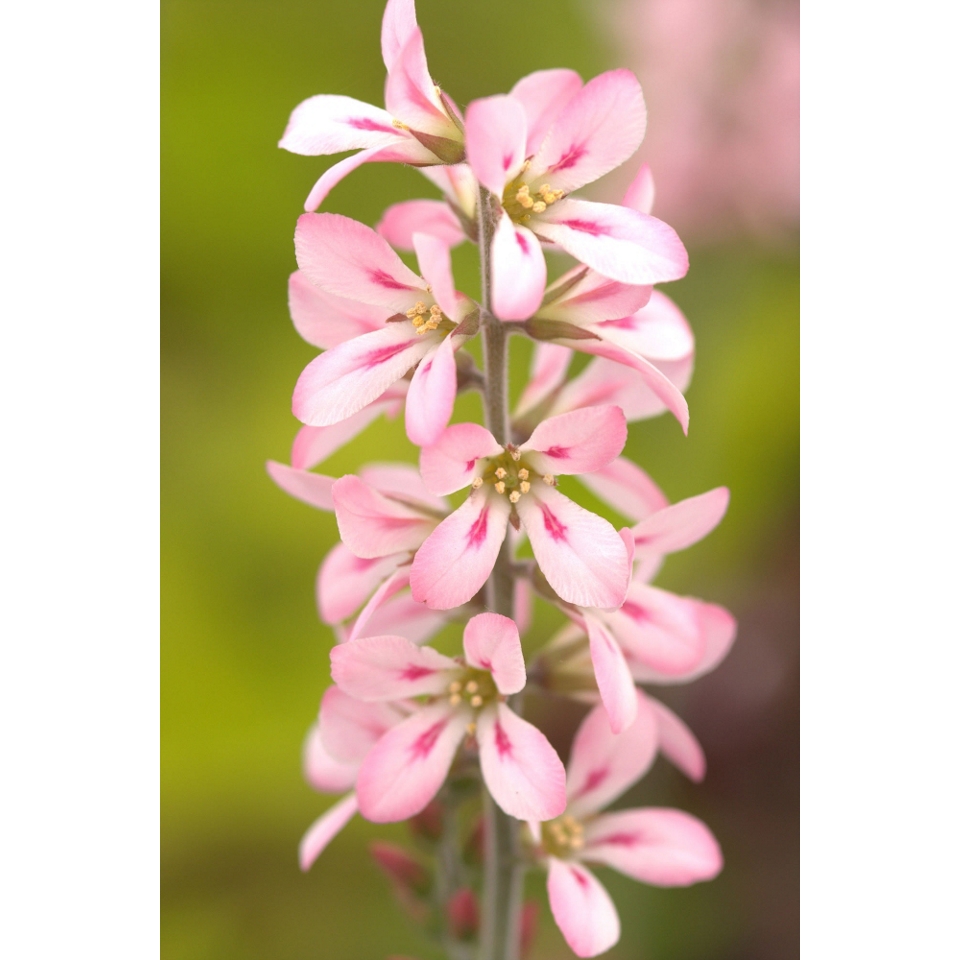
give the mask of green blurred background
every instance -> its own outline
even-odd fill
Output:
[[[277,491],[263,470],[266,458],[286,461],[297,425],[288,406],[296,376],[316,352],[296,337],[286,308],[286,278],[295,266],[291,236],[304,198],[328,159],[296,157],[275,148],[291,108],[312,93],[341,93],[382,105],[383,66],[379,59],[380,0],[339,4],[293,0],[166,0],[162,5],[162,405],[162,952],[166,960],[326,958],[365,960],[394,953],[435,957],[405,918],[365,851],[372,837],[403,838],[405,828],[352,823],[306,876],[298,871],[295,846],[308,824],[332,801],[307,789],[300,776],[300,744],[329,679],[330,630],[317,621],[313,593],[315,570],[336,538],[336,522]],[[626,453],[647,469],[673,501],[723,483],[733,490],[730,510],[722,526],[702,544],[670,559],[657,584],[727,605],[740,620],[740,635],[729,658],[715,673],[690,687],[663,692],[701,737],[709,757],[706,783],[691,786],[661,761],[626,801],[681,805],[707,820],[725,849],[726,869],[716,881],[686,890],[655,890],[600,870],[620,910],[625,935],[610,958],[775,960],[799,956],[798,685],[799,258],[794,226],[770,230],[751,226],[683,233],[691,252],[690,276],[666,289],[686,312],[698,340],[688,439],[665,417],[633,425]],[[595,4],[545,0],[446,3],[418,0],[432,75],[459,103],[504,90],[531,70],[567,65],[587,77],[624,63]],[[373,224],[390,202],[435,193],[417,172],[394,165],[361,167],[333,192],[324,208]],[[380,422],[323,467],[336,476],[373,459],[416,460],[399,424]],[[544,908],[534,958],[571,957]],[[463,248],[455,256],[459,288],[476,294],[474,252]],[[515,388],[530,352],[525,343],[514,352]],[[616,200],[617,188],[599,184],[592,197]],[[642,64],[631,63],[652,100]]]

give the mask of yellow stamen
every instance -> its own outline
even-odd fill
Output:
[[[459,692],[462,688],[461,682],[457,681],[453,681],[449,684],[448,689],[450,693],[455,693]]]
[[[471,485],[473,489],[479,489],[483,486],[484,482],[483,477],[475,477],[472,482]]]
[[[449,700],[449,704],[455,706],[460,703],[462,698],[459,694],[453,693],[455,694],[450,695]]]
[[[509,494],[508,498],[510,502],[514,504],[518,502],[521,496],[521,492],[514,490]]]
[[[498,467],[495,472],[497,479],[502,480],[508,475],[505,469],[501,467]]]
[[[493,485],[496,491],[496,492],[501,494],[505,493],[505,484],[503,481],[499,481]]]
[[[556,481],[553,475],[546,474],[542,476],[543,482],[550,486],[556,486]]]
[[[531,485],[529,481],[523,480],[520,485],[520,493],[526,494],[530,491]]]
[[[532,204],[532,212],[537,213],[541,213],[545,211],[547,204],[542,201],[537,201]]]
[[[476,681],[470,680],[466,685],[466,692],[472,694],[477,693],[479,689],[479,685]]]
[[[480,707],[483,703],[483,698],[479,695],[474,695],[470,700],[470,704],[473,708]]]
[[[521,453],[518,449],[510,450],[510,455],[514,461],[519,461],[521,457]]]
[[[518,478],[523,481],[529,479],[529,471],[525,468],[520,468],[518,472]]]

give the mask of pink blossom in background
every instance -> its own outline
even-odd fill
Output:
[[[799,223],[799,0],[593,0],[587,7],[596,16],[620,59],[639,75],[651,122],[640,155],[656,171],[658,213],[688,239],[711,240],[746,234],[768,239],[792,236]]]

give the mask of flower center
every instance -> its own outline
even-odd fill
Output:
[[[502,204],[504,209],[514,222],[521,223],[529,221],[531,214],[543,213],[546,208],[564,197],[564,192],[560,190],[553,190],[549,184],[543,184],[533,194],[529,185],[525,183],[518,177],[504,188]]]
[[[584,829],[582,823],[572,816],[567,814],[557,819],[548,822],[543,825],[542,836],[542,845],[547,854],[561,858],[565,858],[580,851],[584,845]]]
[[[551,486],[556,486],[556,479],[550,474],[539,474],[522,459],[521,451],[512,445],[508,445],[507,451],[498,457],[485,459],[483,473],[472,481],[472,489],[479,489],[486,483],[491,483],[497,493],[507,496],[511,503],[517,503],[522,495],[530,491],[532,481],[538,479]]]
[[[489,671],[466,667],[458,678],[450,682],[447,689],[447,698],[451,706],[457,706],[463,704],[477,710],[500,699],[500,694]]]
[[[412,322],[418,335],[422,335],[430,331],[435,330],[444,322],[445,318],[439,305],[435,303],[428,308],[422,301],[417,301],[414,307],[406,311],[406,315]]]

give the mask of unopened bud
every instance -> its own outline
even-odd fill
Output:
[[[521,928],[520,935],[520,957],[524,958],[529,954],[537,934],[539,909],[539,904],[533,900],[528,900],[523,904],[520,921]]]
[[[393,883],[419,895],[425,895],[430,892],[431,878],[425,866],[402,847],[384,841],[372,841],[368,849],[376,863]]]
[[[450,931],[454,938],[461,940],[469,940],[475,938],[479,929],[479,909],[476,896],[471,888],[463,888],[452,895],[447,903],[447,915]]]

